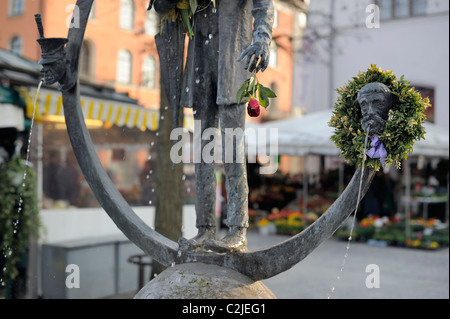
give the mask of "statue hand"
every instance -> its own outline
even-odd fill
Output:
[[[242,61],[246,57],[245,65],[245,69],[251,72],[255,71],[256,72],[260,71],[264,72],[267,67],[269,63],[270,51],[269,44],[265,41],[256,41],[242,52],[240,56],[237,59],[238,62]]]

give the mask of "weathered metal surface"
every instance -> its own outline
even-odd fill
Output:
[[[141,249],[165,266],[175,263],[200,263],[212,264],[233,269],[255,281],[269,278],[289,269],[303,259],[322,243],[329,238],[354,210],[357,204],[359,185],[362,171],[360,167],[343,193],[329,209],[314,223],[299,234],[277,245],[260,250],[219,254],[207,251],[200,252],[180,250],[177,244],[158,233],[145,224],[135,213],[115,187],[102,166],[93,146],[90,136],[85,124],[81,108],[77,73],[80,50],[89,13],[93,0],[78,0],[77,4],[80,10],[80,28],[70,28],[68,37],[69,41],[66,50],[66,58],[69,64],[64,83],[71,83],[70,88],[62,90],[63,102],[67,128],[75,155],[86,179],[99,202],[120,230]],[[361,199],[368,189],[375,174],[375,170],[369,169],[364,172],[362,183],[363,187]]]

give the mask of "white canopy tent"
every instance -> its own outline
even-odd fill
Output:
[[[300,117],[268,122],[261,124],[247,123],[247,129],[253,133],[246,136],[251,138],[246,139],[247,152],[248,156],[261,154],[260,149],[265,150],[269,149],[271,144],[276,146],[278,150],[278,155],[293,155],[301,156],[314,155],[337,156],[341,153],[331,138],[334,128],[327,125],[332,116],[332,110],[324,110],[305,115]],[[426,138],[421,140],[416,141],[413,147],[413,153],[409,155],[415,157],[422,156],[436,158],[449,158],[449,132],[429,122],[425,122]],[[406,169],[404,178],[405,186],[410,183],[409,169]],[[408,196],[409,189],[407,186],[405,197]],[[305,199],[308,191],[304,188],[304,193]],[[448,221],[448,209],[447,207],[446,218]],[[342,182],[342,175],[340,178],[340,185]]]
[[[309,114],[304,116],[281,120],[267,122],[262,124],[247,123],[245,128],[254,130],[257,135],[257,139],[248,139],[247,146],[249,155],[255,155],[254,151],[259,149],[264,145],[268,146],[272,143],[278,143],[278,155],[294,155],[303,156],[312,154],[317,155],[323,155],[336,156],[341,153],[330,138],[333,133],[333,128],[328,126],[328,123],[331,118],[331,110],[327,110]],[[270,133],[270,129],[277,129],[278,132],[277,136]],[[261,136],[263,131],[265,135]]]
[[[272,143],[278,143],[278,155],[294,155],[303,156],[312,154],[319,155],[336,156],[340,154],[340,150],[336,146],[334,142],[330,139],[333,133],[334,128],[327,125],[332,116],[332,110],[325,110],[316,112],[299,117],[263,123],[264,124],[247,123],[247,129],[253,129],[257,136],[257,139],[248,139],[247,143],[248,153],[255,156],[254,151],[263,146],[267,147]],[[426,138],[415,142],[413,153],[409,156],[421,156],[449,158],[449,131],[436,126],[433,123],[425,122]],[[278,136],[270,133],[270,129],[278,129]],[[265,132],[265,136],[258,133]],[[263,128],[263,132],[258,130]]]

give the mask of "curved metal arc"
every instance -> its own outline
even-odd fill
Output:
[[[80,14],[80,28],[71,28],[68,35],[67,58],[70,63],[70,67],[68,71],[68,80],[76,82],[70,90],[63,90],[62,94],[65,118],[69,137],[76,157],[82,171],[95,196],[101,205],[120,230],[136,245],[163,265],[168,266],[175,260],[178,245],[160,234],[148,226],[143,220],[139,218],[116,188],[102,166],[93,146],[92,141],[86,126],[81,108],[78,80],[78,60],[86,26],[93,0],[78,0],[77,4]]]
[[[269,278],[288,270],[306,257],[316,248],[331,236],[354,211],[356,206],[362,169],[358,168],[348,186],[342,194],[324,214],[305,230],[298,234],[276,245],[263,249],[253,251],[230,254],[203,254],[187,253],[177,260],[181,262],[197,262],[212,263],[234,269],[246,275],[254,280],[261,280]],[[363,181],[362,198],[367,191],[375,174],[375,170],[369,169],[364,172]]]
[[[360,178],[362,170],[358,169],[347,188],[334,204],[312,225],[299,234],[283,242],[268,248],[254,251],[229,254],[182,252],[181,256],[177,255],[178,245],[155,231],[143,222],[135,213],[115,187],[103,168],[94,149],[81,109],[79,88],[76,84],[72,89],[63,92],[63,102],[67,128],[73,149],[85,177],[99,202],[118,227],[128,238],[145,252],[167,267],[175,261],[179,263],[190,262],[199,262],[210,263],[234,269],[255,280],[267,279],[289,269],[299,262],[333,234],[337,229],[354,210],[356,206]],[[77,76],[77,70],[79,50],[84,36],[84,30],[70,29],[69,34],[69,45],[73,46],[68,55],[70,61],[75,62],[73,66],[73,75]],[[375,170],[369,169],[364,173],[363,182],[363,195],[366,193],[375,174]],[[85,21],[93,0],[77,0]]]
[[[89,133],[84,122],[84,117],[81,111],[78,86],[68,92],[63,92],[63,102],[67,128],[75,155],[86,179],[98,201],[120,230],[134,243],[145,252],[150,255],[163,265],[168,266],[174,261],[178,246],[176,243],[159,234],[147,225],[143,220],[139,218],[128,204],[112,182],[102,166],[93,146]]]

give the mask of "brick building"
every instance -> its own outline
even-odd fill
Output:
[[[96,0],[93,5],[85,36],[80,69],[80,77],[93,83],[110,86],[121,92],[126,92],[146,108],[159,109],[159,60],[154,39],[154,35],[158,32],[158,15],[153,11],[147,11],[148,0]],[[8,0],[0,2],[0,48],[10,50],[26,58],[36,61],[40,59],[40,50],[36,41],[38,34],[34,19],[34,14],[41,13],[46,37],[66,37],[69,25],[76,27],[76,21],[71,21],[75,0]],[[292,37],[297,9],[291,0],[275,0],[274,4],[276,9],[272,50],[270,67],[260,75],[260,81],[274,90],[278,96],[273,102],[270,112],[263,112],[261,119],[271,119],[289,116],[291,108],[293,56],[292,51]]]

